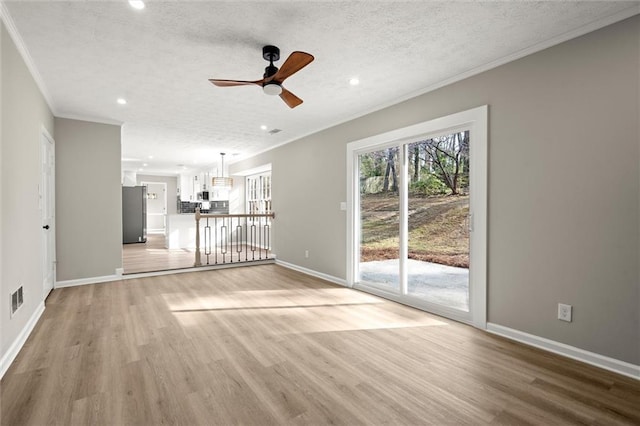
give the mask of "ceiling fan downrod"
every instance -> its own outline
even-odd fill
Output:
[[[273,62],[280,60],[280,51],[278,47],[269,45],[263,47],[263,58],[271,63],[265,69],[264,77],[265,79],[273,76],[278,70],[278,68],[274,66]]]
[[[265,69],[264,77],[265,81],[263,85],[263,90],[265,94],[272,95],[279,95],[282,93],[282,89],[281,84],[275,81],[269,80],[269,78],[273,76],[277,73],[278,69],[273,63],[274,61],[278,61],[280,57],[280,51],[278,47],[269,45],[263,47],[263,58],[271,63]]]

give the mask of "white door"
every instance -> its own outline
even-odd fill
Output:
[[[162,182],[142,182],[142,185],[147,187],[147,201],[146,210],[147,232],[150,233],[165,233],[167,203],[166,190],[167,184]]]
[[[53,139],[44,128],[41,137],[41,169],[40,202],[42,229],[43,271],[43,297],[45,298],[54,287],[55,277],[55,171],[55,147]]]

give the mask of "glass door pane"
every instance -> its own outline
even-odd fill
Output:
[[[469,233],[468,226],[469,204],[469,131],[462,131],[409,144],[407,164],[408,200],[408,232],[407,277],[408,295],[433,303],[469,312]]]
[[[400,255],[399,222],[400,216],[399,205],[399,155],[400,151],[398,147],[393,147],[358,155],[360,185],[359,183],[360,223],[360,246],[359,281],[399,291],[400,287]]]

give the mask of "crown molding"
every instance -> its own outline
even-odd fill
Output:
[[[380,104],[322,127],[317,128],[259,151],[241,156],[228,164],[239,162],[256,156],[340,125],[379,111],[463,80],[490,70],[554,46],[629,18],[636,15],[640,14],[640,2],[630,7],[608,16],[596,20],[572,30],[500,58],[447,79],[438,82],[394,99]]]
[[[54,114],[56,118],[60,118],[73,120],[90,122],[94,123],[112,125],[123,126],[124,122],[117,120],[87,116],[82,115],[78,114],[70,114],[62,113],[60,114]]]
[[[56,116],[56,109],[55,105],[34,62],[26,47],[25,43],[20,35],[14,22],[8,10],[4,1],[0,1],[0,18],[4,23],[9,34],[23,60],[46,102],[53,115]]]

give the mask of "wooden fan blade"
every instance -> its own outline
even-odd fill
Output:
[[[221,87],[243,86],[244,85],[258,85],[262,86],[264,79],[256,81],[245,81],[231,80],[209,79],[210,82],[215,85]]]
[[[270,79],[266,79],[266,81],[271,81],[273,80],[279,83],[281,83],[287,78],[300,70],[306,66],[314,60],[314,57],[310,54],[304,52],[296,51],[289,56],[282,66]]]
[[[279,95],[284,102],[291,108],[294,108],[303,103],[303,100],[299,98],[291,92],[286,89],[283,86],[281,94]]]

